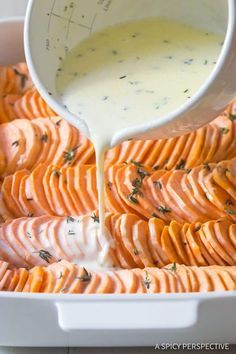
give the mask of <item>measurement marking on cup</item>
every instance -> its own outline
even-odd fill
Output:
[[[52,9],[51,7],[51,12],[49,14],[48,31],[49,34],[50,31],[51,21],[53,10],[54,12],[55,5],[57,0],[53,0]]]
[[[95,14],[93,19],[92,22],[90,29],[90,35],[92,32],[93,28],[97,15],[98,14]]]
[[[70,16],[68,17],[66,17],[57,13],[53,10],[55,10],[57,0],[54,0],[52,5],[51,12],[46,14],[49,16],[48,29],[48,33],[50,32],[51,28],[52,17],[55,17],[63,21],[67,22],[66,35],[66,39],[69,39],[70,25],[73,24],[86,29],[89,30],[90,34],[92,33],[94,24],[97,16],[97,14],[94,15],[91,25],[87,25],[77,22],[72,19],[76,6],[74,2],[71,2],[71,5],[67,7],[70,9],[71,9]]]
[[[74,2],[72,2],[70,7],[72,10],[70,16],[68,20],[67,29],[66,36],[67,40],[69,36],[69,32],[72,18],[75,8],[75,6]]]

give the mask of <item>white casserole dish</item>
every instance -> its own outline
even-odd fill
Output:
[[[152,346],[156,344],[176,342],[183,343],[199,342],[236,343],[236,292],[195,294],[143,295],[69,295],[23,294],[0,292],[0,309],[1,313],[0,336],[0,346],[7,346]],[[18,18],[4,21],[0,23],[0,41],[1,45],[0,62],[5,64],[19,61],[23,59],[23,21]]]

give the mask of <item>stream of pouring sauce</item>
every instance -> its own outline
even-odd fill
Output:
[[[181,106],[185,102],[199,89],[211,72],[221,51],[222,37],[215,34],[192,28],[184,24],[156,18],[129,22],[110,27],[92,35],[67,54],[57,73],[57,89],[63,103],[67,109],[87,123],[96,154],[97,174],[97,186],[99,197],[99,206],[100,234],[105,234],[104,213],[104,154],[109,147],[113,136],[118,132],[129,127],[151,122]]]

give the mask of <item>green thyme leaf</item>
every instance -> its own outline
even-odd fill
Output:
[[[208,162],[205,162],[203,165],[204,169],[209,170],[207,171],[211,171],[211,168]]]
[[[83,267],[83,274],[76,279],[78,279],[83,282],[87,282],[91,281],[92,277],[92,274],[87,271],[86,268]]]
[[[159,190],[157,189],[162,190],[162,186],[163,187],[161,182],[159,181],[154,181],[153,183],[156,189]]]
[[[47,262],[48,263],[50,263],[50,259],[54,258],[53,257],[48,251],[41,249],[43,250],[40,250],[32,253],[38,253],[40,258]]]
[[[58,279],[59,280],[63,278],[63,273],[61,271],[59,276]]]
[[[73,217],[69,216],[67,216],[67,223],[71,223],[75,222],[75,219]]]
[[[57,127],[58,126],[59,127],[62,121],[62,119],[60,120],[55,123]]]
[[[149,278],[149,274],[145,269],[145,275],[146,273],[144,283],[147,289],[150,289],[151,281],[150,276]]]
[[[57,177],[59,178],[61,176],[61,172],[58,170],[53,170],[53,174]]]
[[[111,191],[112,190],[112,186],[113,186],[112,182],[108,182],[107,185],[108,189]]]
[[[158,211],[163,214],[170,213],[172,210],[166,206],[162,205],[162,206],[157,207]]]
[[[227,129],[229,128],[223,127],[221,129],[220,127],[220,131],[223,133],[221,134],[226,134],[231,130]]]
[[[44,133],[42,136],[41,140],[46,143],[48,141],[48,137],[47,133]]]
[[[231,209],[227,209],[226,211],[228,215],[236,215],[236,211],[235,211]]]
[[[27,231],[26,234],[28,238],[32,238],[30,233],[31,232]]]
[[[94,222],[99,223],[100,221],[98,216],[94,213],[93,214],[91,217],[92,218]]]
[[[19,145],[19,140],[15,141],[12,143],[12,146],[18,147]]]
[[[133,160],[131,160],[131,163],[138,167],[142,167],[143,165],[139,162],[137,162]]]
[[[175,169],[178,170],[184,170],[185,169],[186,161],[182,159],[181,159],[179,163],[176,165]]]
[[[225,202],[226,205],[229,206],[233,206],[234,204],[232,200],[231,199],[227,199]]]
[[[235,121],[236,119],[236,114],[229,113],[228,117],[231,121]]]
[[[20,77],[21,88],[23,89],[25,86],[27,79],[27,75],[21,73],[15,68],[14,67],[14,71],[16,75]]]
[[[69,151],[64,151],[63,154],[64,161],[67,162],[71,163],[74,159],[75,158],[75,154],[76,150],[80,147],[78,145],[77,147],[67,150]]]
[[[177,267],[176,262],[174,262],[170,269],[170,271],[175,272],[177,271]]]

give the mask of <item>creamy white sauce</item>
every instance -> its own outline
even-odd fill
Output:
[[[92,141],[95,145],[97,168],[97,183],[99,195],[99,207],[100,229],[101,234],[105,233],[104,224],[104,152],[108,148],[115,133],[129,127],[151,122],[181,106],[186,101],[199,89],[211,72],[218,58],[222,44],[222,37],[193,28],[183,24],[163,19],[149,19],[120,24],[106,29],[89,37],[68,53],[57,73],[57,88],[64,105],[73,113],[87,123]]]
[[[113,240],[111,236],[107,230],[103,230],[103,233],[100,232],[99,227],[100,224],[96,222],[89,216],[83,216],[72,222],[64,222],[64,225],[66,232],[63,232],[67,235],[70,234],[70,247],[73,253],[74,257],[73,262],[84,267],[88,267],[88,269],[99,269],[103,267],[109,268],[113,268],[113,260],[111,256],[110,251],[113,246]]]

